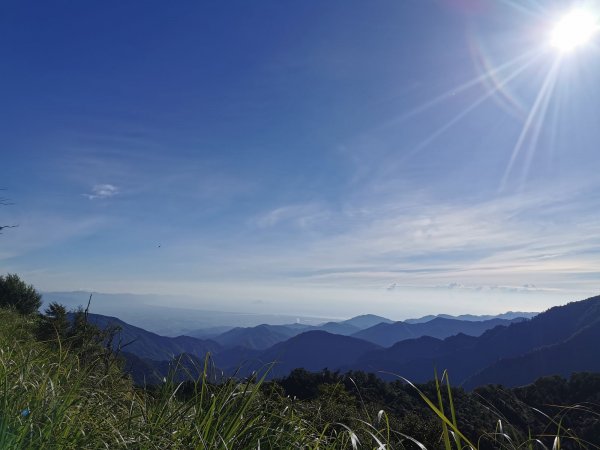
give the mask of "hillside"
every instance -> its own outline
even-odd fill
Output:
[[[478,338],[454,337],[436,341],[431,338],[412,340],[364,357],[351,367],[362,370],[392,372],[416,381],[425,381],[431,379],[434,366],[441,370],[448,369],[456,383],[464,383],[472,376],[497,363],[500,371],[501,360],[519,357],[534,352],[529,358],[531,365],[535,359],[538,369],[534,370],[535,374],[549,375],[561,372],[554,367],[554,351],[568,352],[568,348],[587,348],[585,353],[579,350],[574,350],[568,363],[579,370],[594,370],[596,364],[593,359],[600,359],[600,350],[594,339],[595,327],[585,328],[595,324],[600,318],[600,297],[594,297],[583,301],[573,302],[566,305],[552,308],[528,321],[512,324],[507,327],[500,326],[487,331]],[[485,372],[485,381],[494,383],[501,380],[508,385],[518,384],[523,377],[508,378],[508,368],[506,377],[496,376],[496,371],[491,370]],[[535,351],[544,347],[550,347],[558,344],[557,350]],[[508,362],[518,371],[518,364]],[[468,386],[474,386],[477,382],[469,382]],[[397,357],[403,354],[408,357]],[[570,339],[574,340],[567,344]]]
[[[600,319],[594,323],[577,332],[564,342],[543,347],[517,357],[501,359],[466,380],[464,386],[469,389],[486,384],[495,383],[510,387],[526,385],[543,376],[556,375],[567,377],[574,373],[587,371],[592,372],[600,372],[600,351],[595,343],[600,343]]]
[[[311,371],[316,371],[326,368],[337,368],[357,360],[362,355],[371,351],[377,350],[379,346],[356,338],[332,334],[318,330],[305,332],[286,341],[278,344],[262,352],[256,356],[257,362],[253,368],[256,369],[274,362],[276,363],[271,372],[270,377],[286,375],[294,369],[301,368]]]
[[[388,348],[383,348],[366,354],[360,357],[354,366],[347,366],[343,369],[357,368],[359,367],[363,370],[376,373],[382,371],[399,374],[403,374],[399,371],[403,364],[418,360],[429,358],[434,358],[442,356],[449,352],[462,348],[467,348],[472,345],[477,338],[463,334],[459,334],[443,340],[427,336],[401,341]]]
[[[346,336],[351,335],[363,329],[359,327],[347,322],[328,322],[312,328],[314,330],[319,330],[334,334],[344,335]]]
[[[186,353],[203,357],[208,352],[217,352],[222,347],[217,343],[210,340],[203,340],[187,336],[169,337],[161,336],[138,327],[129,324],[117,318],[95,314],[89,314],[88,317],[91,322],[102,328],[110,326],[118,326],[121,330],[116,336],[114,343],[115,347],[122,346],[126,352],[134,354],[140,358],[154,360],[158,361],[163,360],[169,360],[179,354]]]
[[[280,325],[280,326],[263,324],[255,327],[247,327],[249,328],[238,327],[216,336],[212,338],[223,347],[243,347],[260,350],[265,349],[290,338],[301,332],[302,329],[296,329]]]

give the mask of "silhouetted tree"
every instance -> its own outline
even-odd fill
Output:
[[[0,276],[0,307],[12,307],[22,314],[31,314],[36,312],[41,305],[41,295],[36,291],[32,285],[28,285],[15,274],[8,274],[5,276]]]

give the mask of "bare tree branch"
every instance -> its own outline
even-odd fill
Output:
[[[14,205],[14,203],[10,202],[8,198],[4,197],[0,197],[0,206],[5,206]],[[19,226],[17,225],[0,225],[0,234],[4,234],[1,231],[7,228],[15,228]],[[7,189],[1,188],[0,187],[0,191],[3,191]]]
[[[7,225],[3,226],[0,226],[0,234],[4,234],[2,232],[3,229],[8,228],[16,228],[19,226],[17,225]]]

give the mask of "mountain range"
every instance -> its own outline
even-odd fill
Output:
[[[510,320],[496,318],[488,320],[478,321],[462,320],[437,317],[427,322],[417,323],[396,322],[390,323],[382,323],[360,331],[351,336],[377,344],[384,347],[389,347],[400,341],[417,338],[424,336],[429,336],[442,339],[460,333],[472,336],[478,336],[482,334],[487,330],[495,327],[499,325],[508,325],[512,323],[526,320],[522,318],[517,318]]]
[[[438,317],[424,323],[389,322],[372,324],[374,318],[344,321],[342,327],[368,326],[349,336],[331,333],[322,328],[298,324],[286,325],[268,325],[230,330],[210,340],[186,336],[164,337],[130,325],[113,317],[89,315],[97,325],[117,324],[122,328],[119,338],[124,342],[134,341],[124,348],[138,380],[150,372],[163,373],[170,368],[168,360],[182,353],[200,365],[208,351],[213,355],[214,363],[226,373],[244,375],[273,364],[269,377],[284,376],[296,367],[316,371],[326,368],[333,370],[358,370],[375,373],[384,378],[394,378],[396,374],[415,382],[422,382],[432,379],[436,367],[439,372],[447,369],[453,383],[470,389],[482,384],[501,383],[507,386],[524,385],[543,375],[567,375],[579,371],[600,371],[600,296],[552,308],[532,318],[495,319],[481,321],[461,320]],[[364,336],[381,341],[371,342],[359,336]]]
[[[508,312],[495,315],[475,315],[471,314],[453,315],[446,314],[428,315],[418,318],[403,320],[407,323],[421,323],[430,321],[436,318],[454,319],[468,321],[481,321],[493,319],[505,319],[509,320],[517,318],[532,318],[540,313],[538,312],[522,312],[508,311]]]
[[[300,324],[276,325],[263,324],[255,327],[238,327],[216,335],[211,335],[211,339],[225,347],[232,347],[237,346],[257,350],[265,350],[271,346],[308,331],[323,331],[333,334],[349,336],[368,341],[381,346],[390,346],[399,341],[424,336],[430,336],[444,338],[461,332],[470,335],[476,336],[480,335],[485,331],[498,325],[507,325],[514,321],[525,320],[521,317],[512,319],[493,318],[488,320],[463,320],[433,316],[431,321],[414,323],[398,322],[376,315],[364,315],[338,322],[328,322],[315,326]],[[200,331],[191,335],[195,337],[203,337],[207,334]]]
[[[415,382],[426,381],[432,378],[433,368],[448,370],[455,383],[471,388],[484,383],[502,383],[508,386],[514,386],[531,382],[541,373],[545,375],[566,375],[579,370],[597,371],[597,361],[600,357],[600,350],[592,338],[600,320],[600,296],[550,309],[526,321],[496,327],[477,337],[460,334],[443,340],[427,337],[399,342],[390,348],[364,355],[348,368],[399,374]],[[518,362],[529,364],[530,368],[537,364],[537,370],[530,370],[516,362],[517,358],[524,358]],[[571,349],[570,354],[564,349]]]
[[[331,321],[315,326],[295,323],[284,325],[275,325],[263,324],[253,327],[238,327],[225,331],[224,333],[210,336],[212,339],[225,347],[232,347],[236,346],[259,350],[264,350],[271,346],[308,331],[325,331],[332,334],[342,335],[346,336],[354,334],[369,327],[384,323],[387,324],[393,323],[392,320],[379,316],[368,314],[337,322]],[[190,334],[195,337],[201,337],[207,335],[201,330]]]

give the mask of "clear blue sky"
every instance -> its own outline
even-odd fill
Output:
[[[554,23],[573,5],[600,14],[599,2],[456,0],[250,2],[146,1],[7,1],[0,3],[0,186],[15,205],[0,208],[0,224],[19,224],[0,235],[0,271],[18,273],[41,289],[191,295],[201,307],[346,316],[365,311],[402,317],[435,312],[498,312],[509,309],[534,310],[600,293],[600,39],[597,33],[588,44],[563,54],[549,44]]]

